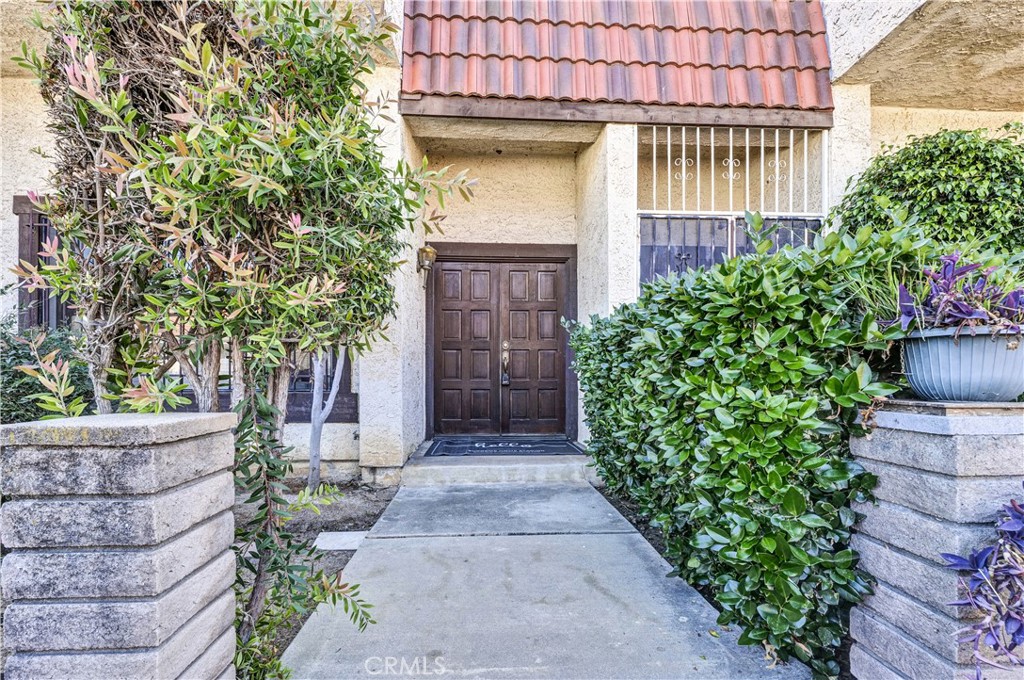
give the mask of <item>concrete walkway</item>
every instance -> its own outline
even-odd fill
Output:
[[[364,597],[372,603],[377,624],[360,634],[340,608],[321,607],[308,621],[283,657],[297,679],[443,675],[461,678],[597,679],[602,678],[783,679],[810,678],[809,670],[795,663],[769,670],[760,649],[736,646],[737,631],[723,631],[715,624],[716,611],[679,578],[665,578],[670,566],[597,491],[587,484],[489,485],[402,488],[345,569],[345,580],[360,583]]]

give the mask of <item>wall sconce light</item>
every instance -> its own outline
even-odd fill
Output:
[[[433,247],[426,245],[418,249],[417,254],[416,272],[424,271],[428,274],[424,277],[424,288],[426,288],[427,280],[436,260],[437,252]]]

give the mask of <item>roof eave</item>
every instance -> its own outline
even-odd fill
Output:
[[[819,110],[755,107],[727,107],[687,106],[616,102],[600,102],[514,99],[510,98],[414,94],[403,94],[399,102],[399,112],[405,116],[426,116],[464,118],[484,118],[574,122],[619,123],[639,124],[818,129],[832,128],[833,123],[833,110]]]

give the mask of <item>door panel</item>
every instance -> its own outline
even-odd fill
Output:
[[[500,432],[500,396],[497,370],[499,360],[498,337],[499,281],[498,264],[437,262],[434,283],[435,326],[434,383],[434,414],[435,430],[440,434],[495,433]]]
[[[557,263],[502,263],[500,267],[501,278],[502,325],[500,329],[503,344],[507,342],[508,361],[507,370],[509,384],[503,393],[501,420],[502,432],[521,434],[562,433],[565,429],[565,336],[558,322],[564,313],[563,303],[565,292],[565,265]]]
[[[566,335],[559,322],[564,312],[566,265],[557,263],[473,263],[438,261],[433,278],[434,314],[434,428],[437,434],[560,433],[565,432],[565,387]]]

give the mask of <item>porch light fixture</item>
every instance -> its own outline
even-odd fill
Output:
[[[432,268],[436,260],[437,252],[433,247],[427,245],[418,249],[417,254],[417,272],[425,270],[429,272]]]
[[[417,254],[416,272],[424,271],[427,273],[424,279],[424,288],[426,288],[428,278],[437,257],[437,251],[433,247],[426,245],[418,249]]]

